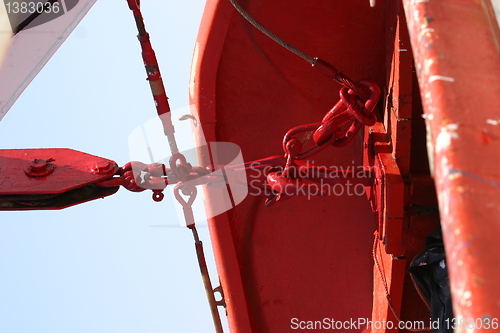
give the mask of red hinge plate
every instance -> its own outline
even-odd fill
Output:
[[[51,148],[47,149],[20,149],[0,150],[0,195],[19,195],[52,194],[61,193],[110,178],[118,171],[118,166],[114,161],[66,148]]]

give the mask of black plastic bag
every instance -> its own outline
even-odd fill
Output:
[[[453,333],[452,325],[453,315],[449,281],[444,247],[440,225],[426,240],[425,249],[414,258],[410,266],[409,271],[412,278],[421,295],[426,302],[431,311],[432,321],[431,327],[434,329],[434,333]]]

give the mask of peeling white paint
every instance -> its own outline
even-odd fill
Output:
[[[455,80],[454,78],[440,75],[432,75],[431,77],[430,75],[428,82],[431,83],[435,81],[441,81],[454,82]]]
[[[430,68],[434,63],[434,59],[432,58],[428,58],[424,59],[424,74],[429,76]],[[429,82],[431,82],[430,80],[429,78]]]
[[[409,30],[414,30],[414,28],[416,25],[417,24],[420,12],[419,12],[418,8],[415,8],[415,10],[413,10],[413,18],[409,23],[414,27]],[[414,5],[413,7],[415,7]]]
[[[441,215],[442,213],[443,218],[448,218],[448,217],[450,213],[450,203],[451,191],[449,187],[443,186],[437,186],[441,188],[442,189],[438,191],[438,199],[440,210]],[[450,262],[455,260],[456,258],[456,253],[451,253],[450,256]],[[443,182],[442,178],[438,178],[438,182],[441,183]],[[443,159],[446,159],[445,165],[446,164],[448,163],[446,158]]]
[[[472,294],[471,291],[468,290],[463,293],[461,298],[460,300],[460,304],[463,306],[469,307],[472,305],[472,301],[471,298]]]
[[[418,36],[419,40],[421,40],[423,35],[425,34],[429,34],[429,38],[432,32],[435,32],[435,29],[427,27],[427,28],[422,29],[419,34]]]
[[[459,125],[455,123],[451,123],[444,126],[441,129],[441,130],[436,139],[436,153],[440,153],[445,150],[451,145],[452,139],[457,139],[459,138],[458,133],[456,133],[457,128],[458,130]]]
[[[427,90],[423,96],[423,100],[424,104],[426,107],[426,112],[430,115],[434,114],[436,107],[434,103],[433,102],[434,96],[430,90]],[[431,118],[426,118],[432,121],[433,119],[432,115]]]
[[[421,63],[419,62],[416,63],[417,73],[419,73],[420,76],[421,70]]]
[[[435,160],[434,158],[435,154],[434,147],[432,140],[432,132],[430,124],[430,122],[433,118],[433,114],[429,114],[424,117],[425,121],[426,131],[426,143],[430,168],[431,176],[434,177],[435,167],[435,163],[434,165]]]
[[[436,138],[433,155],[437,157],[435,161],[437,170],[435,171],[437,174],[438,183],[442,185],[444,183],[451,180],[449,176],[452,167],[445,153],[450,148],[452,141],[459,138],[457,131],[459,124],[451,123],[441,127],[441,131]],[[445,185],[439,196],[439,200],[443,215],[446,216],[449,214],[449,201],[450,193],[446,193],[450,190]],[[426,119],[426,125],[428,123]]]
[[[442,175],[448,175],[451,169],[449,161],[447,157],[446,156],[442,156],[439,161],[440,163],[440,171]],[[441,183],[447,180],[443,177],[439,177],[439,178],[438,182],[442,182]]]

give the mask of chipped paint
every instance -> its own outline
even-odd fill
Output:
[[[428,101],[432,100],[432,95],[430,91],[427,91],[424,95],[425,100]],[[428,118],[427,119],[431,120],[434,118]],[[433,115],[429,115],[426,117],[430,117]],[[425,116],[424,119],[426,119]]]
[[[422,49],[428,52],[432,49],[433,45],[433,36],[431,33],[435,31],[434,29],[426,27],[422,27],[422,29],[418,36],[419,40],[419,42],[422,46]]]
[[[498,44],[487,30],[491,25],[482,8],[490,0],[460,1],[451,0],[439,1],[403,0],[415,59],[427,128],[431,130],[432,138],[428,137],[429,146],[434,146],[434,160],[430,159],[431,166],[435,164],[435,179],[447,257],[454,314],[454,318],[481,318],[487,312],[498,319],[500,311],[495,305],[500,290],[492,277],[498,276],[498,265],[491,265],[491,253],[486,250],[495,244],[498,238],[488,234],[492,228],[487,226],[498,222],[499,203],[493,204],[498,198],[497,191],[500,186],[500,177],[494,168],[497,141],[498,137],[494,131],[500,128],[500,117],[495,107],[498,96],[498,81],[492,80],[485,85],[477,85],[475,81],[466,78],[475,77],[496,78],[498,73],[498,61],[489,55],[498,53]],[[478,239],[470,243],[470,234],[478,235]],[[483,331],[476,328],[471,330],[463,329],[456,332]],[[481,274],[478,278],[472,274],[476,269]],[[469,57],[471,49],[476,56]],[[484,135],[483,141],[487,146],[480,144]],[[489,222],[485,227],[484,220]]]
[[[448,149],[451,144],[452,140],[453,139],[457,139],[459,138],[458,133],[456,133],[459,124],[451,123],[444,126],[441,129],[441,130],[436,139],[436,146],[435,144],[436,153],[438,154]]]
[[[462,306],[469,307],[472,305],[472,301],[471,298],[472,294],[470,290],[464,291],[460,299],[460,303]]]
[[[454,78],[440,75],[432,75],[431,77],[430,75],[428,82],[431,83],[435,81],[439,81],[454,82],[455,80]]]
[[[452,180],[457,177],[453,172],[453,168],[446,155],[446,151],[449,150],[453,140],[459,139],[459,135],[456,132],[459,126],[458,124],[454,123],[450,123],[446,125],[441,127],[441,130],[436,139],[434,148],[434,152],[437,157],[436,161],[437,160],[439,164],[439,173],[442,175],[437,182],[441,183]],[[441,212],[447,215],[449,212],[449,203],[448,199],[450,194],[448,193],[446,198],[440,196],[439,199],[440,203],[446,204],[445,211]],[[426,122],[427,125],[427,119]]]
[[[440,214],[443,216],[449,216],[450,212],[450,200],[451,192],[450,188],[448,188],[444,187],[444,189],[438,192],[438,198],[440,210]],[[450,254],[451,260],[455,260],[454,258],[456,255],[456,253],[452,253]]]
[[[424,118],[425,119],[426,133],[426,144],[427,148],[430,171],[430,172],[433,178],[434,177],[435,167],[434,155],[435,155],[433,142],[432,141],[432,134],[430,122],[434,119],[434,115],[432,114],[426,114]]]
[[[418,36],[419,40],[420,39],[422,38],[424,34],[429,34],[429,37],[432,32],[435,32],[435,29],[427,27],[427,28],[422,29],[419,33]]]
[[[428,58],[424,60],[424,75],[428,76],[430,71],[430,67],[434,64],[434,59],[432,58]],[[429,83],[431,82],[429,78]]]
[[[422,114],[422,118],[426,119],[427,120],[432,120],[434,119],[434,115],[432,114]],[[429,95],[428,97],[430,97]]]
[[[443,156],[437,160],[439,160],[439,169],[441,174],[444,175],[449,175],[452,169],[452,167],[449,162],[448,158],[445,156]],[[438,181],[441,185],[445,182],[451,179],[447,178],[446,178],[442,176]]]

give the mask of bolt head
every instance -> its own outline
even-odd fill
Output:
[[[103,161],[98,161],[90,165],[90,171],[95,174],[101,174],[113,172],[115,168],[115,164],[107,161],[101,160]]]
[[[24,171],[27,176],[34,177],[43,177],[48,175],[53,172],[54,168],[54,165],[50,163],[52,159],[47,160],[41,159],[35,159],[24,166]]]
[[[30,161],[30,166],[31,170],[37,172],[44,171],[47,167],[48,163],[45,160],[41,159],[34,159],[31,163]]]

